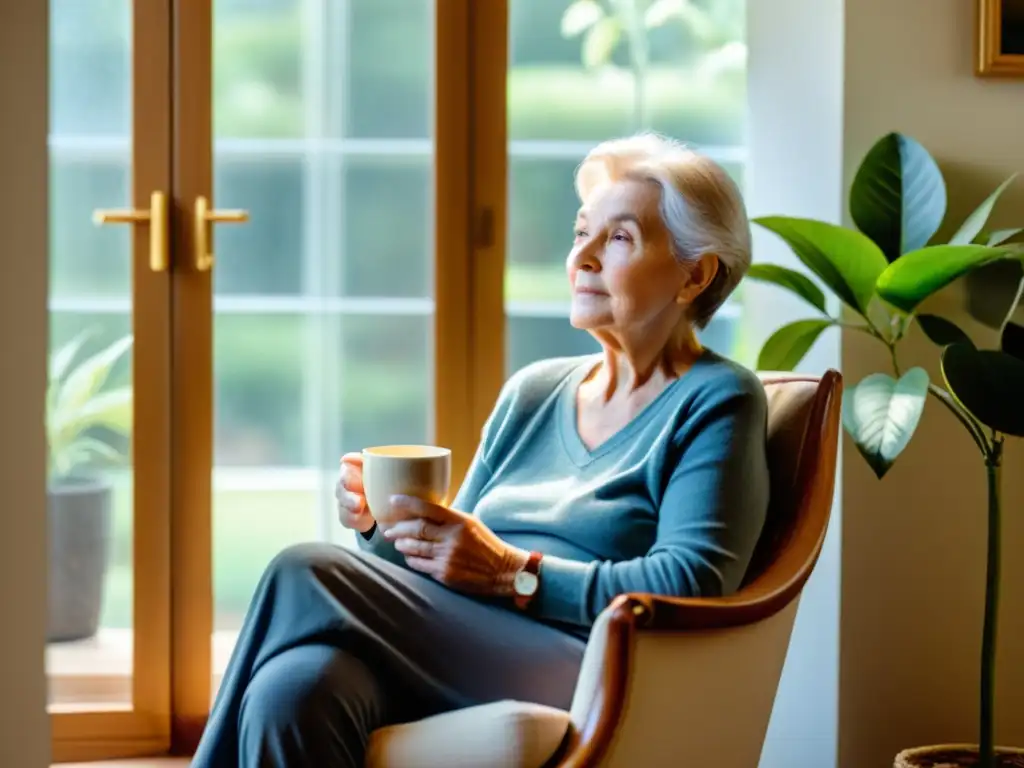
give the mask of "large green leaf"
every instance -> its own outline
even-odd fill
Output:
[[[975,245],[935,245],[905,254],[891,265],[879,277],[876,285],[879,296],[893,306],[907,313],[913,312],[920,303],[961,276],[974,269],[1005,257],[1007,253],[1006,249]]]
[[[1013,174],[998,186],[967,218],[956,233],[949,240],[950,245],[964,245],[973,243],[976,237],[983,229],[994,207],[1002,193],[1015,179],[1017,174]]]
[[[826,298],[822,290],[803,273],[775,264],[759,263],[750,265],[746,276],[751,279],[773,284],[786,289],[800,297],[823,313],[827,313]]]
[[[842,407],[842,418],[844,427],[878,478],[882,478],[909,443],[920,420],[928,392],[929,380],[927,372],[921,367],[909,369],[898,381],[883,373],[870,374],[845,394]]]
[[[787,243],[802,263],[824,282],[842,301],[863,315],[867,313],[878,277],[886,269],[887,263],[884,256],[877,246],[864,235],[854,230],[815,220],[789,217],[771,216],[754,219],[756,223],[775,233]]]
[[[1024,360],[1024,278],[1019,284],[1017,293],[1002,325],[1000,333],[1000,346],[1002,351],[1020,360]]]
[[[942,354],[942,372],[948,389],[957,402],[983,424],[1003,434],[1024,437],[1024,361],[1003,352],[994,350],[979,350],[970,345],[955,344],[945,348]]]
[[[890,133],[879,140],[868,152],[855,175],[850,194],[850,213],[857,227],[878,245],[891,263],[903,254],[924,247],[941,225],[946,209],[946,186],[940,170],[928,151],[914,139],[898,133]]]
[[[622,37],[623,28],[621,22],[617,17],[605,16],[596,21],[587,31],[585,35],[582,50],[582,60],[585,67],[592,68],[604,65],[609,61],[612,53]]]
[[[758,357],[757,368],[762,371],[791,371],[797,366],[823,331],[835,324],[833,320],[810,319],[798,321],[782,326],[773,333],[764,344]]]
[[[925,334],[932,342],[941,347],[956,343],[962,343],[973,344],[966,333],[955,324],[947,319],[937,315],[929,314],[920,314],[915,316],[918,323]]]

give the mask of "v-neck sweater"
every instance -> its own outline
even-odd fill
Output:
[[[539,618],[586,630],[616,595],[633,592],[692,597],[725,595],[739,588],[765,520],[769,496],[766,438],[767,403],[763,386],[752,371],[707,350],[688,371],[670,383],[624,427],[595,448],[586,447],[577,429],[577,390],[601,359],[596,355],[540,361],[526,367],[509,378],[488,421],[467,475],[452,507],[476,515],[503,540],[521,549],[541,552],[540,588],[529,609]],[[379,533],[359,545],[400,563],[402,558]]]

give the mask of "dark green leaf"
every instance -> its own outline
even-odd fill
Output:
[[[893,262],[903,254],[924,247],[942,223],[946,208],[946,186],[938,166],[925,148],[913,139],[898,133],[890,133],[878,141],[868,152],[855,175],[850,194],[850,213],[857,227],[880,247],[889,261]]]
[[[786,241],[801,262],[817,276],[845,303],[863,315],[867,312],[879,275],[886,269],[887,263],[880,249],[864,235],[854,230],[815,220],[776,216],[756,218],[756,223],[773,232]]]
[[[1002,351],[1020,360],[1024,360],[1024,278],[1019,284],[1017,293],[1002,325],[1000,335],[1000,346]]]
[[[996,203],[1003,192],[1014,180],[1017,174],[1013,174],[998,186],[967,218],[956,233],[949,240],[950,245],[964,245],[972,243],[987,222]]]
[[[813,319],[797,321],[781,327],[770,336],[762,348],[758,358],[757,369],[763,371],[792,371],[801,361],[824,330],[834,325],[834,321]]]
[[[931,314],[920,314],[915,316],[923,332],[932,342],[942,347],[956,343],[962,343],[973,344],[965,332],[952,322],[940,316]]]
[[[774,284],[787,289],[802,298],[823,313],[827,313],[826,300],[825,296],[821,289],[803,273],[779,265],[758,263],[751,265],[747,273],[748,278]]]
[[[843,425],[878,478],[882,478],[911,439],[921,418],[928,391],[929,379],[926,371],[920,367],[910,369],[897,381],[886,374],[878,373],[867,376],[860,383],[848,390],[843,399],[842,412]]]
[[[878,278],[877,289],[879,296],[893,306],[909,314],[923,301],[956,279],[976,268],[1005,257],[1008,252],[1004,249],[975,245],[935,245],[905,254],[889,266]]]
[[[970,345],[955,344],[945,348],[942,354],[942,372],[948,389],[957,402],[983,424],[1003,434],[1024,438],[1024,361],[997,350],[979,350]]]
[[[989,234],[985,243],[989,246],[995,246],[1000,245],[1012,239],[1022,232],[1024,232],[1024,228],[1010,228],[993,231]]]
[[[971,318],[994,330],[999,332],[1015,300],[1019,285],[1024,276],[1024,263],[1008,255],[1006,258],[992,262],[968,273],[963,280],[963,290],[965,307]]]
[[[1003,352],[1020,360],[1024,360],[1024,326],[1016,323],[1010,323],[1005,325],[1001,333],[1000,346]]]

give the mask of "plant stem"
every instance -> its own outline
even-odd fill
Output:
[[[929,392],[941,402],[962,424],[987,459],[990,455],[991,449],[983,433],[970,417],[959,408],[948,392],[933,383],[929,383]]]
[[[897,357],[896,348],[894,343],[886,343],[889,350],[893,368],[896,378],[901,377],[901,372]]]
[[[994,736],[995,671],[1001,558],[1001,495],[1000,484],[1003,438],[993,431],[989,439],[972,416],[961,408],[950,393],[931,382],[927,388],[963,425],[981,451],[985,461],[987,480],[988,505],[985,594],[984,603],[984,620],[981,650],[979,747],[979,768],[996,768]],[[889,349],[895,374],[900,376],[895,341],[889,341],[877,334]]]
[[[642,68],[634,64],[633,70],[634,88],[634,107],[635,117],[637,124],[636,130],[641,131],[649,128],[647,120],[645,97],[645,74]]]
[[[633,102],[635,131],[649,129],[646,101],[646,72],[649,59],[646,34],[636,0],[620,0],[616,5],[620,18],[624,20],[629,42],[629,55],[634,87]]]
[[[1001,557],[1000,544],[1000,504],[1001,498],[1000,485],[1002,442],[997,438],[993,443],[993,450],[986,460],[988,495],[988,513],[987,558],[985,588],[984,623],[981,656],[979,749],[980,768],[995,768],[994,722],[996,647]]]
[[[840,327],[844,329],[861,332],[876,338],[880,338],[879,334],[870,326],[857,323],[851,323],[836,321],[836,324]],[[831,315],[826,314],[826,318],[835,320]]]

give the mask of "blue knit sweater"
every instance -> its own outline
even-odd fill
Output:
[[[545,360],[526,367],[508,380],[484,429],[479,447],[452,507],[477,515],[502,539],[519,548],[543,552],[539,591],[530,609],[540,619],[586,629],[615,596],[631,591],[678,596],[718,596],[738,589],[764,522],[769,496],[766,450],[766,400],[762,385],[752,372],[707,350],[698,361],[621,430],[592,451],[579,438],[576,422],[576,390],[600,359],[592,356]],[[402,565],[403,557],[377,532],[367,541],[357,536],[361,547]]]

